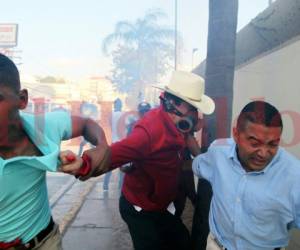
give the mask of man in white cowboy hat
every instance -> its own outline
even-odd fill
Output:
[[[198,110],[206,115],[213,112],[215,106],[213,100],[204,94],[204,80],[196,74],[180,71],[175,71],[172,76],[169,85],[161,89],[164,91],[160,97],[161,105],[147,113],[134,127],[131,134],[126,138],[111,145],[111,158],[106,162],[106,168],[94,168],[85,178],[96,176],[125,164],[132,162],[135,170],[126,174],[120,199],[120,212],[123,219],[127,224],[132,238],[135,250],[190,250],[189,233],[179,217],[175,215],[173,202],[176,196],[178,185],[178,178],[183,160],[183,151],[186,146],[185,136],[200,127],[200,120],[198,116]],[[76,162],[63,167],[64,171],[70,172],[79,167]]]

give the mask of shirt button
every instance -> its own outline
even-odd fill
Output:
[[[241,201],[239,197],[236,199],[237,204],[238,203],[240,203],[240,201]]]

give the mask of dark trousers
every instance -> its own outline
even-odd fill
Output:
[[[184,225],[179,217],[173,215],[167,211],[163,212],[149,212],[142,210],[138,212],[125,198],[122,194],[119,203],[120,213],[123,219],[127,224],[130,232],[135,250],[190,250],[190,238],[189,233],[187,229]]]
[[[205,250],[206,248],[207,239],[209,232],[209,225],[208,218],[210,206],[212,195],[212,189],[210,184],[207,180],[203,179],[199,179],[197,189],[197,196],[195,204],[195,209],[193,219],[192,232],[191,236],[192,250]]]
[[[187,198],[189,198],[193,205],[194,207],[195,205],[196,199],[196,195],[194,179],[194,175],[192,171],[193,170],[182,170],[180,174],[179,181],[179,186],[176,198],[175,199],[174,203],[176,210],[176,211],[175,215],[180,217],[182,214],[185,208]],[[189,161],[185,161],[186,164],[189,164]],[[191,161],[190,164],[192,163]]]

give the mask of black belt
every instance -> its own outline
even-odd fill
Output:
[[[49,235],[49,234],[54,228],[55,224],[52,217],[51,216],[50,221],[46,227],[42,230],[33,238],[28,242],[26,243],[21,243],[21,244],[17,242],[16,243],[12,243],[11,246],[3,247],[5,248],[0,248],[0,250],[12,249],[13,250],[27,250],[32,249]]]
[[[274,250],[280,250],[282,248],[274,248]],[[227,250],[227,248],[224,249]]]
[[[280,250],[282,248],[274,248],[274,250]],[[227,250],[227,248],[224,249]]]
[[[218,239],[212,235],[212,238],[219,247],[220,249],[224,250],[228,250],[228,249],[224,247]],[[276,247],[278,248],[274,248],[274,250],[279,250],[282,248],[280,247]]]
[[[274,248],[274,250],[280,250],[282,248]],[[227,248],[224,249],[227,250]]]
[[[280,250],[282,248],[274,248],[274,250]],[[224,249],[227,250],[227,248]]]
[[[28,249],[32,249],[33,248],[40,242],[48,236],[48,235],[53,229],[55,225],[55,224],[52,217],[51,216],[50,221],[47,226],[47,227],[40,231],[35,237],[31,239],[28,243],[24,244]]]

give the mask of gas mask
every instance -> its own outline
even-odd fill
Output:
[[[198,121],[198,120],[194,115],[193,117],[189,111],[186,115],[182,113],[177,109],[172,101],[172,100],[167,99],[162,96],[160,96],[161,101],[162,101],[166,111],[170,113],[172,113],[180,117],[180,118],[175,124],[178,130],[182,133],[190,133],[194,132],[194,129]]]
[[[183,133],[189,133],[194,131],[194,128],[197,122],[194,117],[190,116],[182,116],[180,120],[176,123],[176,126],[179,131]]]

